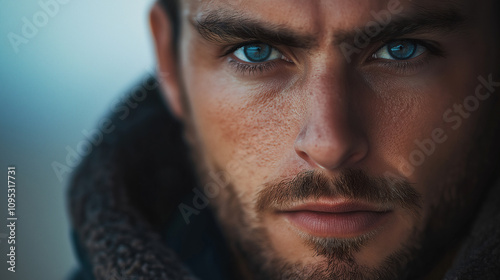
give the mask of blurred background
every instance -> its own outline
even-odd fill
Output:
[[[29,1],[0,0],[0,179],[0,280],[21,279],[65,279],[76,266],[69,237],[69,222],[65,203],[65,194],[70,173],[54,170],[58,163],[66,166],[66,157],[71,149],[76,150],[79,143],[85,139],[84,133],[96,127],[113,105],[120,101],[125,91],[154,71],[154,54],[148,27],[148,10],[154,1],[150,0],[100,1],[51,0]],[[10,165],[16,168],[16,273],[9,272],[7,261],[8,248],[7,239],[7,169]]]

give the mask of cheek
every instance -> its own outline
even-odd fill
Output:
[[[294,141],[300,127],[299,122],[301,109],[295,94],[289,93],[285,96],[278,89],[279,85],[252,85],[233,80],[223,71],[214,71],[192,70],[191,75],[192,82],[187,81],[193,123],[198,137],[198,142],[209,165],[215,168],[224,170],[231,175],[235,187],[238,193],[255,195],[259,185],[273,177],[276,171],[286,158],[293,154]]]

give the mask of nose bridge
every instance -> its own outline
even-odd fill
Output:
[[[351,165],[365,157],[367,153],[367,143],[355,107],[355,95],[349,81],[349,66],[339,58],[331,57],[316,63],[311,66],[304,89],[308,94],[308,115],[305,119],[303,126],[296,140],[295,147],[297,154],[312,166],[333,169]]]
[[[332,59],[323,63],[318,63],[313,67],[309,81],[305,89],[309,92],[311,105],[310,110],[310,121],[321,121],[325,123],[320,126],[323,130],[331,129],[334,127],[326,124],[330,122],[342,125],[347,121],[346,116],[348,114],[352,96],[348,96],[347,67],[342,63]]]

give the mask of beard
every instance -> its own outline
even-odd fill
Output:
[[[292,262],[280,257],[273,249],[266,227],[262,225],[262,216],[272,207],[278,205],[283,206],[293,202],[309,198],[330,197],[361,198],[366,201],[397,205],[407,209],[412,219],[418,220],[421,218],[419,214],[421,198],[407,182],[400,180],[388,180],[384,178],[370,178],[361,170],[346,170],[341,176],[332,179],[316,171],[308,171],[300,173],[292,179],[266,183],[258,195],[254,205],[245,205],[238,197],[233,186],[229,184],[222,195],[214,202],[217,214],[234,252],[252,273],[250,279],[262,280],[267,279],[309,279],[313,280],[320,279],[405,279],[409,276],[414,277],[422,267],[421,263],[414,261],[421,259],[422,233],[415,228],[400,250],[390,255],[376,268],[371,268],[358,264],[354,257],[354,253],[359,252],[377,233],[372,232],[352,238],[325,238],[300,234],[303,244],[313,250],[316,256],[322,256],[324,260],[313,264],[308,264],[301,262]],[[243,209],[255,209],[256,214],[248,213]],[[429,242],[430,248],[436,248],[436,242]]]
[[[243,266],[244,276],[239,275],[238,279],[274,280],[300,279],[321,280],[328,279],[351,280],[420,279],[428,273],[445,252],[454,246],[460,239],[455,236],[461,236],[471,216],[464,213],[457,215],[460,205],[441,199],[431,212],[437,215],[428,221],[428,227],[421,228],[421,197],[407,181],[384,178],[371,178],[359,170],[346,170],[339,177],[331,178],[316,171],[308,171],[300,173],[290,180],[282,180],[278,182],[270,182],[264,185],[253,204],[249,205],[241,200],[233,185],[228,184],[212,204],[219,222],[236,258]],[[362,251],[378,232],[371,232],[351,238],[323,238],[298,232],[303,244],[313,251],[315,256],[321,256],[323,260],[316,263],[292,262],[280,256],[273,248],[269,232],[262,222],[262,217],[270,209],[278,205],[283,206],[293,202],[309,198],[332,197],[332,196],[356,199],[401,207],[407,210],[409,218],[414,221],[414,225],[407,239],[403,241],[397,251],[384,258],[377,267],[369,267],[359,264],[353,254]]]

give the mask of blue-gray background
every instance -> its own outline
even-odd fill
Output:
[[[67,184],[67,173],[61,182],[52,168],[52,162],[66,163],[67,147],[74,149],[83,138],[82,130],[91,130],[126,90],[147,73],[154,72],[154,57],[148,27],[147,13],[154,0],[86,1],[66,0],[67,4],[59,4],[59,10],[48,17],[47,22],[39,12],[45,12],[38,1],[0,0],[0,279],[64,279],[76,265],[69,239],[69,224],[64,197]],[[7,209],[7,168],[10,164],[16,166],[17,199],[16,273],[7,272],[7,243],[5,238]],[[22,36],[23,17],[33,23],[34,14],[42,26],[15,51],[8,36],[12,33]]]

